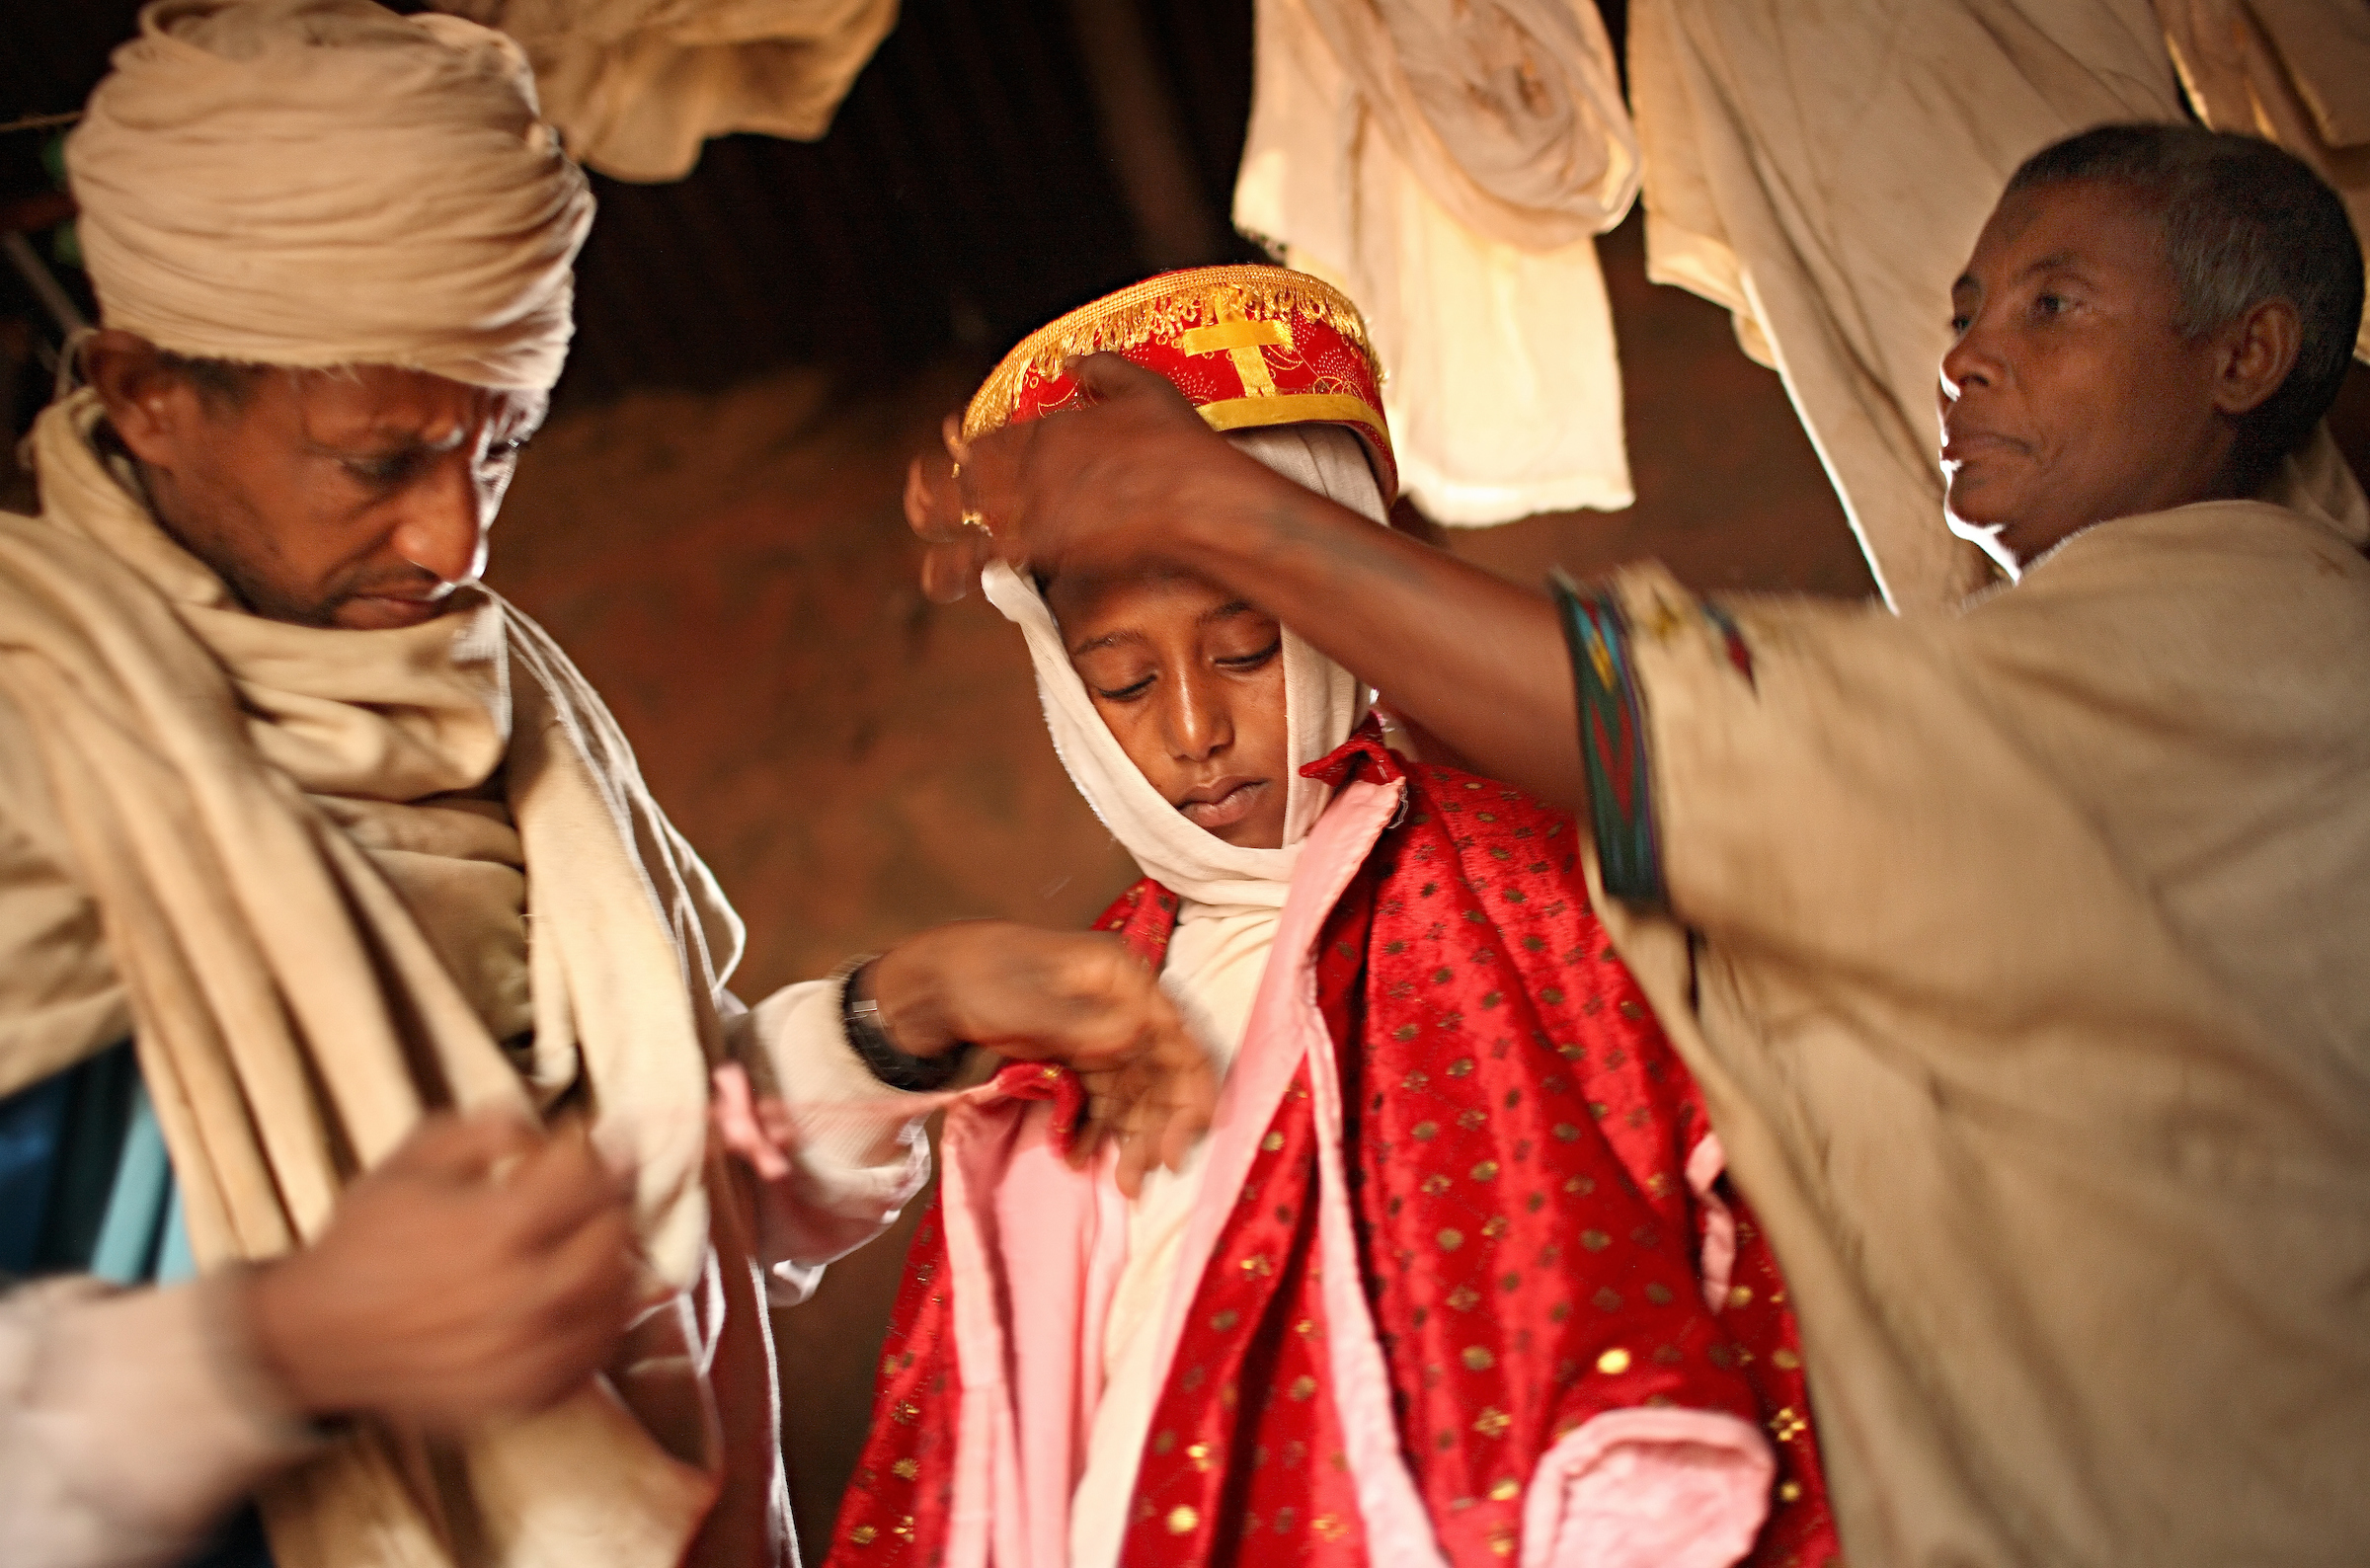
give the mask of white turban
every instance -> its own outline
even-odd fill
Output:
[[[592,220],[589,184],[539,116],[531,74],[518,47],[502,35],[454,17],[400,17],[364,0],[158,0],[142,12],[140,36],[119,49],[65,149],[84,252],[106,322],[181,354],[294,366],[396,364],[486,387],[548,388],[558,377],[572,331],[572,262]]]

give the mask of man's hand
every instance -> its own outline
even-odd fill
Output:
[[[987,561],[998,558],[1047,570],[1123,574],[1161,559],[1175,518],[1197,504],[1198,484],[1178,484],[1177,475],[1224,482],[1209,488],[1231,499],[1259,496],[1286,482],[1213,431],[1169,381],[1115,354],[1101,353],[1072,362],[1068,371],[1094,401],[1090,407],[1007,428],[964,444],[959,422],[950,417],[944,435],[951,463],[917,459],[910,467],[905,501],[908,521],[928,547],[921,572],[926,594],[940,603],[963,597]]]
[[[495,1414],[537,1410],[572,1392],[610,1359],[636,1307],[638,1269],[630,1214],[631,1179],[608,1168],[580,1130],[545,1135],[512,1112],[434,1117],[343,1195],[326,1230],[313,1245],[258,1268],[247,1285],[250,1325],[261,1360],[294,1403],[313,1417],[367,1413],[418,1431],[448,1434]]]
[[[1060,1061],[1078,1071],[1088,1091],[1090,1123],[1075,1155],[1081,1161],[1107,1137],[1119,1141],[1118,1183],[1132,1199],[1155,1161],[1176,1169],[1213,1118],[1218,1084],[1208,1055],[1190,1034],[1150,969],[1111,934],[1050,931],[1006,921],[979,920],[940,926],[899,945],[869,967],[868,980],[885,1027],[900,1051],[933,1057],[961,1041],[976,1044],[1014,1059]]]

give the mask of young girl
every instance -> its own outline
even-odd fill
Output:
[[[1015,1061],[948,1108],[937,1208],[919,1229],[883,1357],[872,1436],[838,1519],[830,1563],[1114,1564],[1247,1562],[1710,1565],[1827,1561],[1834,1548],[1782,1280],[1721,1172],[1695,1089],[1594,918],[1572,820],[1496,782],[1410,761],[1386,747],[1354,680],[1253,605],[1172,573],[1040,583],[990,567],[987,594],[1027,638],[1054,743],[1074,781],[1146,874],[1099,921],[1152,967],[1224,1077],[1214,1127],[1177,1170],[1153,1170],[1131,1201],[1113,1183],[1108,1152],[1078,1169],[1065,1157],[1086,1112],[1079,1080],[1065,1068]],[[1054,323],[1014,350],[971,405],[968,434],[1056,410],[1076,395],[1061,368],[1070,355],[1112,350],[1168,374],[1211,422],[1287,475],[1382,522],[1395,477],[1365,334],[1349,301],[1304,274],[1223,267],[1158,276]]]

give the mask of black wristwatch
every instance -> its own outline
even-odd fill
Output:
[[[881,1023],[877,999],[855,1000],[856,983],[861,973],[880,955],[865,955],[840,966],[840,1011],[844,1035],[853,1051],[879,1082],[906,1092],[932,1092],[943,1088],[960,1073],[973,1047],[961,1042],[936,1057],[915,1057],[898,1049]]]

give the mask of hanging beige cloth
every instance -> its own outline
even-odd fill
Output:
[[[2208,127],[2267,138],[2311,165],[2343,198],[2357,234],[2370,251],[2370,7],[2323,0],[2156,0],[2168,43],[2191,104]],[[2366,318],[2356,344],[2356,356],[2370,360],[2370,316]]]
[[[1689,288],[1733,311],[1745,351],[1779,371],[1889,602],[1905,614],[1939,610],[1985,578],[1978,555],[1940,529],[1936,367],[1948,344],[1949,289],[2014,169],[2045,144],[2106,120],[2182,120],[2182,102],[2151,0],[1867,0],[1818,7],[1787,0],[1639,0],[1630,13],[1629,80],[1645,161],[1648,276]]]
[[[1638,153],[1604,27],[1591,0],[1502,0],[1453,7],[1424,0],[1261,0],[1257,8],[1253,112],[1234,199],[1235,224],[1285,251],[1289,264],[1332,280],[1360,303],[1386,373],[1384,395],[1404,491],[1434,519],[1462,526],[1501,522],[1541,510],[1631,505],[1618,356],[1594,236],[1620,222],[1637,192]]]
[[[32,438],[45,510],[40,520],[0,516],[0,685],[36,740],[80,882],[97,905],[201,1265],[277,1255],[320,1231],[345,1181],[389,1151],[431,1107],[544,1103],[559,1095],[636,1164],[638,1227],[661,1306],[603,1386],[445,1450],[363,1427],[265,1489],[262,1502],[282,1568],[580,1564],[673,1565],[727,1490],[755,1512],[717,1562],[760,1563],[773,1485],[772,1397],[744,1203],[708,1156],[707,1074],[724,1051],[719,973],[738,957],[740,930],[703,868],[648,798],[622,737],[581,677],[535,626],[494,596],[413,629],[361,633],[269,622],[238,609],[217,578],[168,539],[92,446],[97,397],[83,391],[43,412]],[[504,1018],[503,932],[520,917],[520,866],[531,868],[531,1058],[514,1066],[485,1021]],[[496,941],[491,1006],[454,978],[413,907]],[[754,1483],[725,1474],[727,1441],[762,1458]]]
[[[1609,904],[1606,916],[1706,1094],[1733,1170],[1785,1264],[1846,1555],[1891,1568],[2191,1568],[2370,1562],[2370,987],[2361,983],[2370,893],[2370,510],[2325,434],[2272,503],[2211,502],[2094,526],[1961,612],[1906,620],[1869,608],[1740,597],[1716,620],[1657,568],[1621,575],[1671,915]]]
[[[649,182],[677,180],[691,171],[707,138],[748,130],[808,141],[822,137],[856,77],[898,20],[898,0],[437,0],[436,8],[503,30],[520,42],[532,63],[545,111],[566,136],[570,151],[587,166],[622,180]]]

